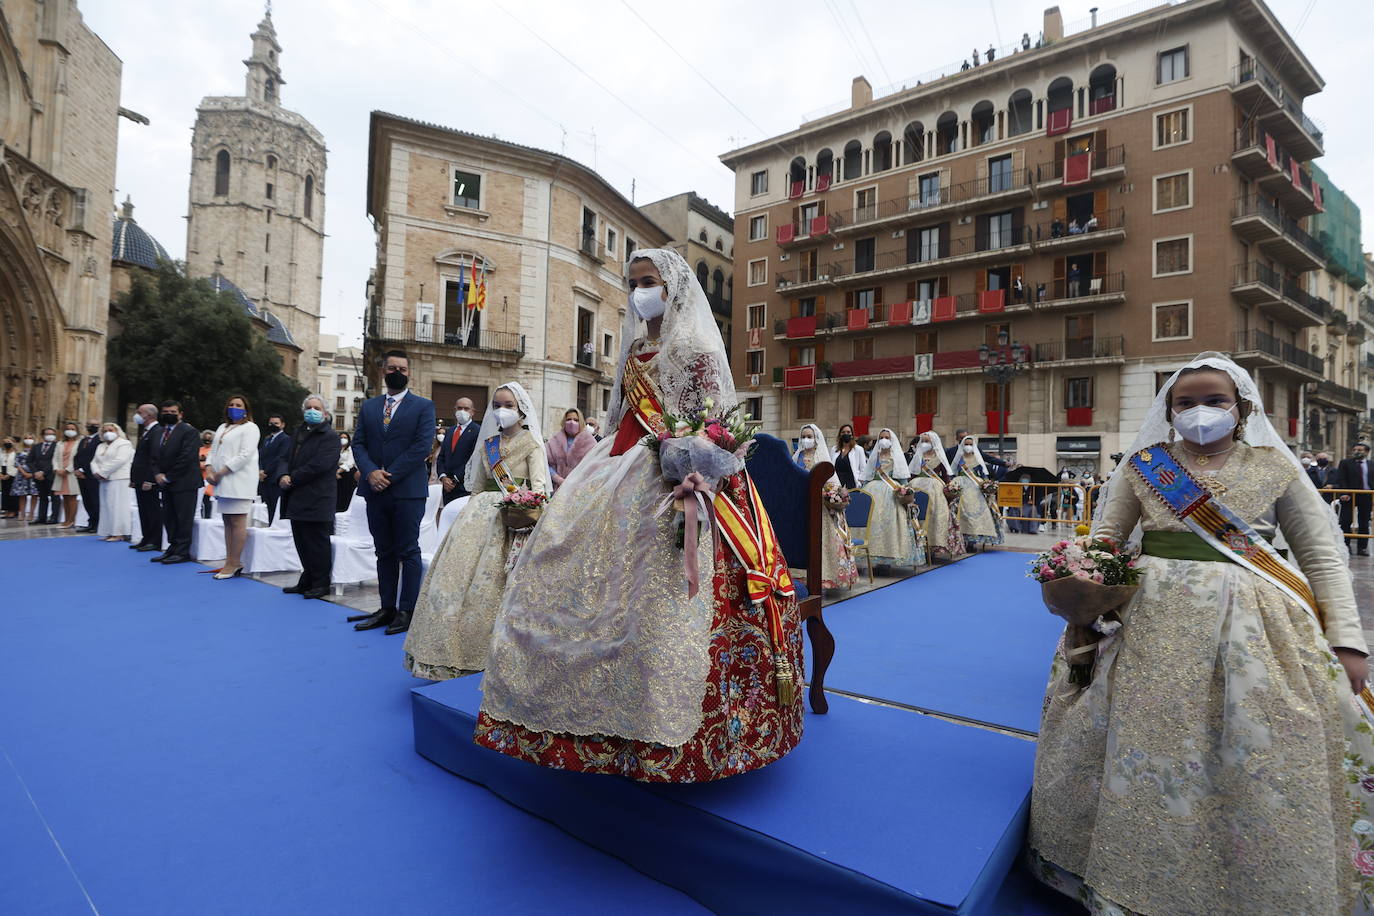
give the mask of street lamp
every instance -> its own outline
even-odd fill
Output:
[[[1029,348],[1010,339],[1007,330],[1001,330],[997,336],[997,346],[993,347],[985,343],[979,347],[979,359],[985,376],[998,384],[998,456],[1005,462],[1004,443],[1006,420],[1006,393],[1008,385],[1016,374],[1029,368],[1031,363]]]

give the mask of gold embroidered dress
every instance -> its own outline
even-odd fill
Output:
[[[966,554],[966,550],[956,516],[945,493],[945,483],[936,469],[939,464],[937,457],[926,456],[920,470],[914,473],[908,485],[913,489],[928,494],[926,516],[923,523],[927,549],[932,555],[941,559],[949,559]]]
[[[924,565],[925,559],[917,544],[908,508],[897,502],[894,489],[883,477],[901,486],[907,481],[893,479],[894,462],[889,449],[878,454],[875,476],[862,486],[862,491],[872,497],[872,506],[866,536],[870,555],[875,563],[894,566],[913,567]]]
[[[1367,812],[1374,788],[1374,750],[1369,727],[1355,710],[1347,676],[1326,645],[1366,650],[1346,564],[1328,530],[1328,508],[1293,463],[1274,449],[1239,443],[1221,470],[1194,476],[1267,539],[1279,525],[1325,616],[1325,634],[1304,608],[1268,581],[1216,553],[1216,561],[1141,556],[1142,588],[1121,611],[1123,627],[1103,643],[1092,684],[1080,690],[1068,685],[1062,656],[1054,660],[1038,742],[1029,844],[1043,880],[1076,897],[1094,913],[1189,914],[1264,916],[1342,916],[1367,905],[1374,876],[1374,818]],[[1149,550],[1179,556],[1179,532],[1189,532],[1126,464],[1093,532],[1126,541],[1139,521]]]
[[[1004,539],[995,516],[981,488],[988,479],[977,467],[966,465],[957,466],[954,478],[961,490],[957,503],[958,521],[961,532],[970,548],[979,544],[1000,545]]]
[[[858,579],[858,570],[852,551],[849,529],[843,510],[834,509],[827,505],[822,512],[822,584],[825,589],[850,588]],[[816,462],[816,449],[799,452],[799,465],[809,471]],[[831,479],[839,486],[837,478]]]
[[[413,676],[433,680],[442,680],[484,670],[489,650],[493,623],[505,590],[512,535],[502,521],[498,505],[503,497],[484,460],[474,463],[482,472],[472,495],[448,531],[424,578],[404,647],[406,668]],[[548,494],[552,487],[543,445],[526,429],[520,428],[513,435],[500,437],[502,463],[513,478],[528,489]]]

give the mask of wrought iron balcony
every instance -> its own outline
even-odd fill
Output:
[[[415,344],[424,344],[471,352],[475,354],[512,356],[518,358],[525,356],[525,338],[522,334],[476,329],[464,334],[457,330],[448,331],[431,323],[408,320],[379,318],[372,321],[369,335],[379,342]]]

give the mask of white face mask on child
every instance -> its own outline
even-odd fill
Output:
[[[1237,424],[1237,419],[1233,410],[1205,405],[1199,405],[1174,414],[1172,424],[1177,433],[1186,440],[1201,445],[1207,445],[1220,441],[1232,432]]]

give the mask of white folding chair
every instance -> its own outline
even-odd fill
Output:
[[[271,526],[263,528],[248,528],[245,546],[241,558],[245,572],[251,574],[287,571],[300,571],[302,567],[296,550],[289,520],[278,517]]]

